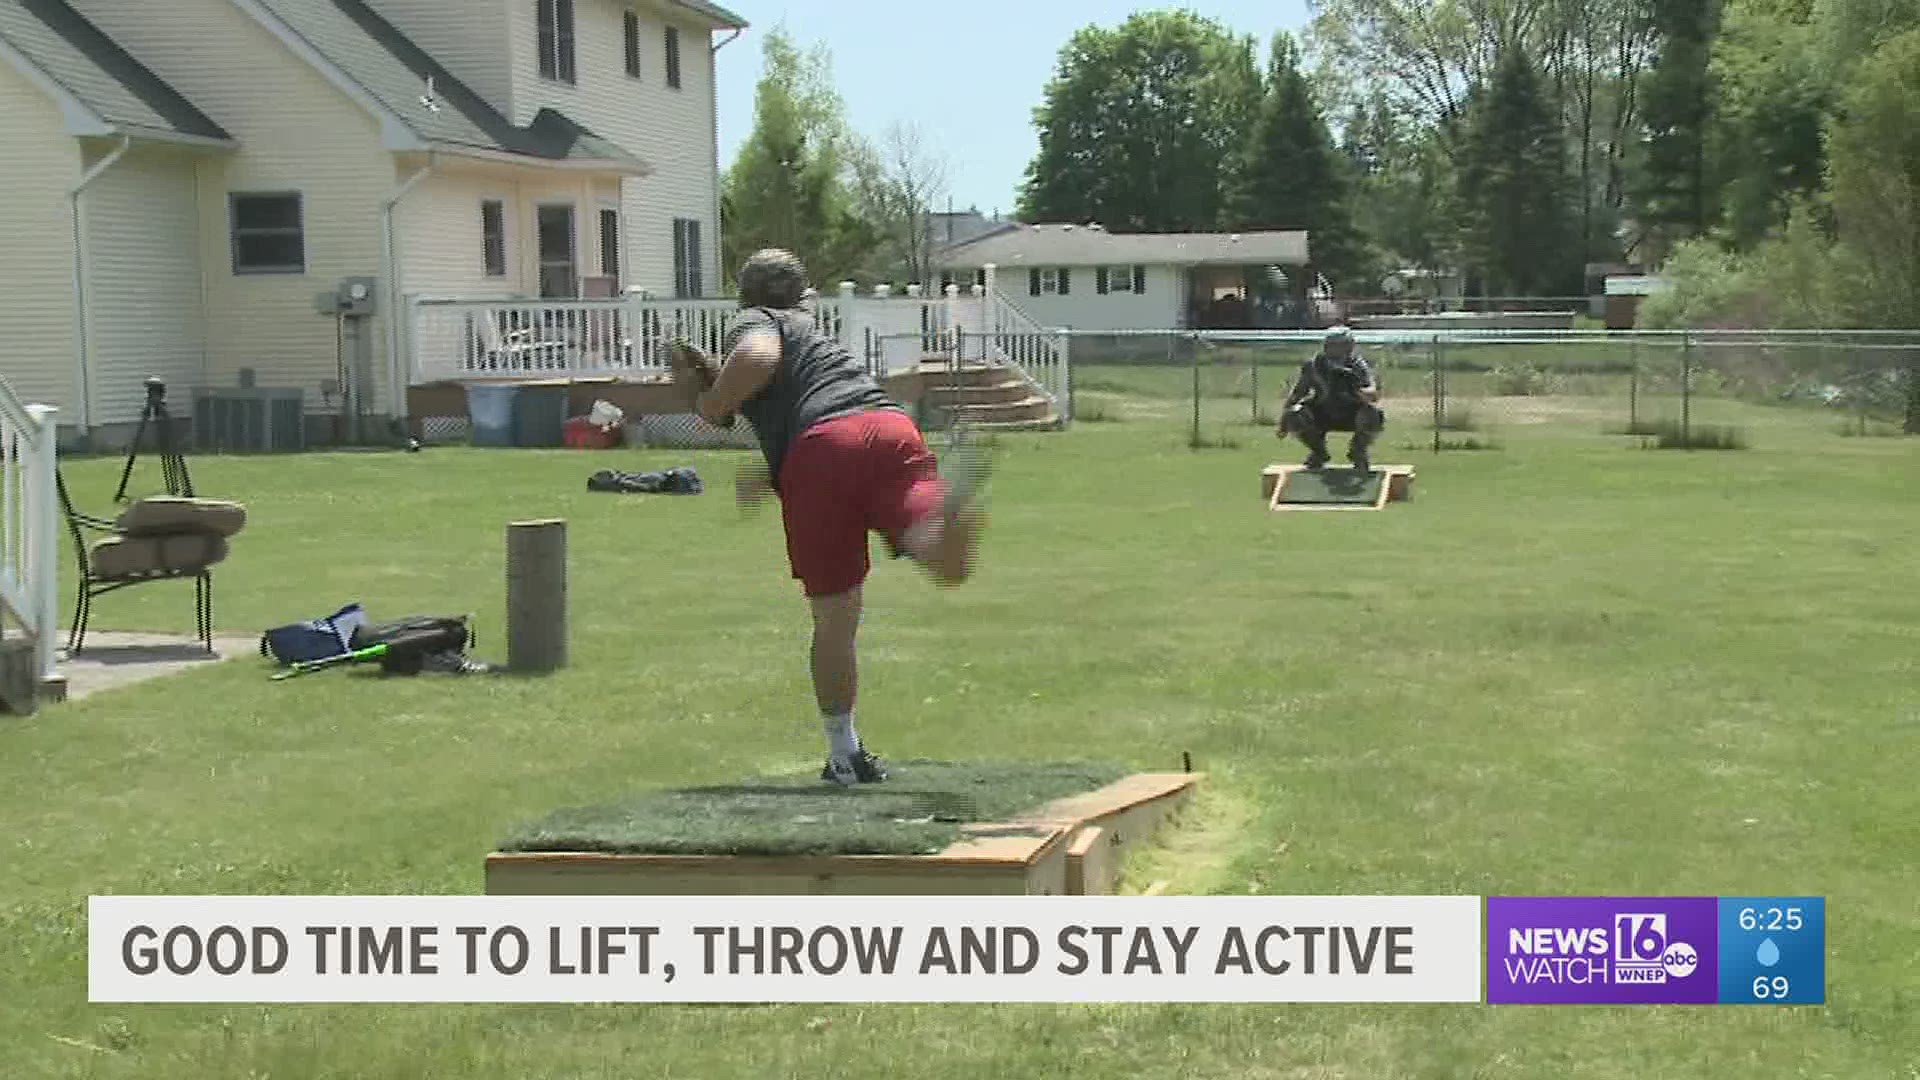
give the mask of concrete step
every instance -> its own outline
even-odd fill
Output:
[[[1017,370],[1001,365],[967,364],[955,371],[942,361],[930,361],[922,364],[919,371],[922,376],[937,380],[942,385],[961,385],[966,386],[990,384],[1021,377]]]
[[[1025,399],[1033,392],[1031,386],[1021,378],[1010,377],[994,382],[957,386],[948,385],[929,387],[928,394],[931,403],[941,407],[1016,403]]]
[[[1015,401],[960,405],[957,410],[965,422],[976,424],[1043,421],[1054,415],[1052,405],[1046,397],[1030,394]]]

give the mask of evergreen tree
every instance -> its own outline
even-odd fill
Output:
[[[1569,226],[1564,139],[1555,108],[1544,90],[1538,72],[1522,49],[1512,46],[1499,57],[1488,83],[1471,92],[1457,158],[1460,222],[1471,270],[1481,277],[1484,290],[1493,295],[1565,295],[1579,288],[1583,266]]]
[[[1349,195],[1351,184],[1350,166],[1336,149],[1307,78],[1303,74],[1292,38],[1282,31],[1273,38],[1265,94],[1257,111],[1229,209],[1229,219],[1236,229],[1308,230],[1314,268],[1349,293],[1360,284],[1354,277],[1364,254],[1354,227]]]

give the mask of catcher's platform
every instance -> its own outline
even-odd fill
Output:
[[[490,895],[928,895],[957,894],[1098,895],[1112,893],[1126,857],[1189,801],[1204,773],[1145,773],[1128,776],[1097,790],[1056,800],[1007,822],[964,824],[960,839],[938,853],[922,855],[827,855],[761,856],[616,854],[589,852],[493,852],[485,861],[485,892]]]
[[[1411,465],[1376,465],[1367,474],[1348,467],[1327,467],[1312,471],[1299,464],[1273,464],[1262,471],[1262,499],[1273,511],[1381,510],[1389,503],[1411,500],[1415,471]]]

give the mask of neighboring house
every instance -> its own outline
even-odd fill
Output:
[[[936,247],[946,247],[969,242],[980,238],[1020,227],[1020,222],[985,216],[976,210],[960,211],[932,212],[928,214],[928,233]]]
[[[1042,325],[1092,331],[1219,327],[1283,326],[1301,322],[1286,302],[1289,276],[1310,273],[1307,232],[1117,234],[1095,225],[1022,224],[944,248],[935,257],[944,279],[964,287],[985,283],[985,266],[995,266],[994,289]]]
[[[407,304],[412,296],[493,298],[610,296],[629,288],[690,297],[717,291],[719,238],[713,31],[743,29],[739,17],[697,0],[0,0],[0,224],[10,249],[0,273],[13,316],[0,371],[25,399],[59,406],[62,427],[111,441],[137,421],[149,374],[173,384],[176,416],[190,408],[189,387],[234,387],[247,368],[261,387],[301,389],[311,428],[330,430],[350,390],[367,417],[393,418],[405,413]],[[329,301],[358,281],[365,291],[346,320]]]

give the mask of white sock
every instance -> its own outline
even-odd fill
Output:
[[[860,745],[854,726],[854,715],[850,712],[839,716],[827,716],[823,718],[823,726],[828,739],[830,756],[842,760],[851,760],[858,752]]]

